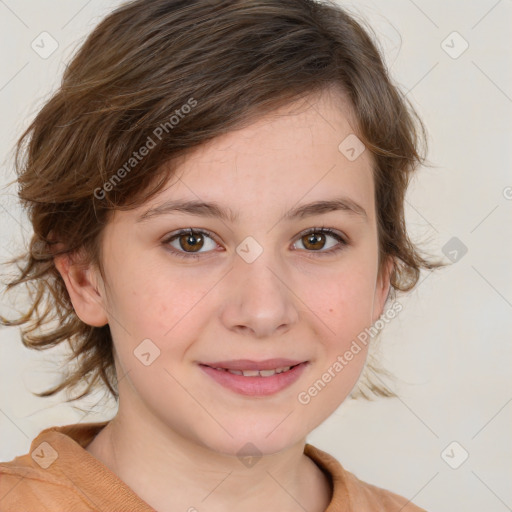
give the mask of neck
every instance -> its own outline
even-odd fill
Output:
[[[303,454],[305,439],[278,453],[265,455],[258,459],[241,459],[235,455],[220,454],[190,441],[168,428],[163,429],[148,422],[143,424],[119,413],[85,449],[103,463],[123,481],[143,500],[159,512],[169,512],[177,510],[200,510],[204,508],[211,512],[223,512],[242,508],[246,512],[259,512],[267,510],[323,512],[330,501],[331,489],[327,478],[311,459]]]

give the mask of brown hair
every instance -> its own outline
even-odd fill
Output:
[[[76,316],[64,283],[52,260],[55,254],[84,252],[86,259],[101,270],[101,234],[113,210],[136,207],[157,193],[169,177],[169,167],[162,164],[172,162],[210,139],[241,126],[285,104],[331,86],[339,88],[351,101],[360,139],[373,154],[380,261],[394,260],[390,296],[410,290],[417,284],[421,268],[432,269],[442,264],[426,261],[407,236],[404,215],[405,194],[413,170],[424,161],[420,147],[427,147],[424,127],[405,97],[391,81],[375,44],[365,28],[336,4],[309,0],[138,0],[122,5],[103,20],[87,38],[66,69],[59,90],[48,101],[19,140],[15,151],[20,200],[28,212],[34,232],[27,251],[8,263],[16,262],[20,273],[6,285],[8,290],[25,282],[31,296],[29,309],[16,320],[1,319],[4,325],[26,325],[21,338],[26,347],[43,350],[67,340],[78,363],[57,386],[36,396],[49,396],[87,381],[89,387],[72,401],[87,395],[101,379],[117,400],[118,392],[109,326],[96,327],[85,324]],[[377,394],[390,396],[390,391],[377,383],[367,388]],[[133,154],[143,147],[151,149],[140,159]]]

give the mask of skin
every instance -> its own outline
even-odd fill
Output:
[[[363,368],[367,352],[364,348],[306,406],[297,400],[299,393],[308,389],[350,346],[353,340],[382,314],[389,290],[390,262],[378,272],[378,244],[371,155],[368,150],[351,162],[337,148],[354,129],[347,101],[339,94],[327,90],[303,102],[289,105],[245,127],[212,140],[184,160],[163,191],[133,211],[117,211],[103,233],[104,282],[95,266],[80,266],[64,255],[55,259],[79,318],[92,326],[111,325],[119,383],[119,411],[86,449],[125,481],[140,497],[158,511],[187,510],[194,506],[212,511],[242,510],[324,511],[332,495],[326,475],[303,453],[307,435],[335,411],[352,390]],[[241,358],[260,360],[277,357],[297,358],[310,363],[295,384],[269,397],[247,397],[224,388],[201,370],[197,363]],[[237,223],[185,213],[172,213],[136,222],[143,212],[170,199],[214,201],[240,215]],[[293,207],[342,195],[364,207],[367,219],[341,210],[288,221],[281,217]],[[208,229],[216,238],[204,236],[198,259],[179,258],[172,250],[197,255],[177,237],[171,242],[164,241],[181,228]],[[313,246],[301,232],[318,226],[331,228],[349,241],[345,247],[330,235]],[[161,354],[147,367],[133,353],[142,340],[150,338]],[[245,262],[235,250],[250,235],[264,250],[252,263]],[[252,468],[245,467],[236,454],[249,441],[263,456]],[[334,247],[342,247],[337,253],[325,253]]]

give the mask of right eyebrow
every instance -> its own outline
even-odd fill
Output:
[[[198,216],[218,218],[234,223],[238,221],[239,216],[230,209],[221,207],[217,202],[206,202],[194,200],[187,201],[177,200],[169,200],[158,206],[151,208],[138,217],[137,222],[141,222],[157,216],[180,212]]]
[[[288,220],[292,220],[296,218],[303,218],[328,213],[334,211],[343,211],[353,215],[359,216],[366,221],[369,219],[364,208],[354,201],[346,197],[338,197],[328,200],[321,200],[296,207],[285,214],[284,219]]]
[[[208,202],[193,200],[188,201],[180,200],[169,200],[160,205],[149,209],[137,218],[137,222],[141,222],[159,216],[180,212],[203,217],[219,218],[227,222],[236,223],[239,219],[239,214],[234,212],[229,208],[225,208],[215,202]],[[295,207],[286,213],[283,218],[289,221],[299,218],[299,219],[327,213],[334,211],[343,211],[352,215],[356,215],[366,221],[368,220],[367,214],[363,207],[354,201],[346,197],[338,197],[328,200],[321,200]]]

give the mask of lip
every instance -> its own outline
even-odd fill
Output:
[[[200,364],[214,368],[222,368],[230,370],[269,370],[283,367],[294,366],[307,361],[301,360],[294,360],[283,358],[273,358],[275,359],[270,359],[259,361],[244,359],[200,363]]]
[[[224,370],[218,370],[205,364],[199,364],[201,370],[222,386],[236,393],[247,396],[267,396],[276,394],[290,386],[297,381],[309,364],[308,360],[300,362],[284,359],[274,359],[259,362],[243,360],[217,362],[212,364],[218,364],[217,368],[225,368],[228,363],[233,367],[228,369],[239,370],[256,370],[273,369],[285,366],[293,366],[290,370],[267,377],[257,376],[251,377],[247,377],[230,373]],[[249,362],[253,363],[253,367],[241,366]],[[263,362],[267,367],[261,367]]]

